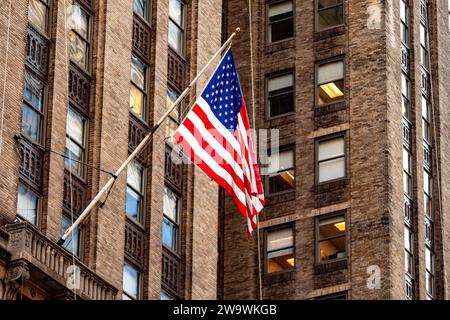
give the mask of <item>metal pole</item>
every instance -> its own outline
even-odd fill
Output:
[[[126,169],[128,165],[139,153],[150,139],[155,132],[169,115],[180,103],[186,96],[191,88],[193,87],[199,78],[214,60],[218,56],[227,48],[229,47],[234,37],[240,32],[240,28],[236,28],[236,30],[213,56],[200,72],[195,77],[184,91],[153,127],[151,131],[147,134],[136,148],[122,164],[108,181],[92,200],[73,224],[67,229],[65,233],[58,241],[58,245],[63,245],[64,243],[76,227],[88,216],[91,211],[98,203],[105,192],[107,192],[119,175]]]

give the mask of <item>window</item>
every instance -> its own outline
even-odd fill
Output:
[[[125,262],[123,270],[123,297],[122,295],[123,300],[136,300],[140,298],[140,291],[141,275],[139,271],[129,263]]]
[[[69,36],[69,51],[70,59],[86,70],[88,69],[90,39],[90,16],[78,3],[74,3],[70,8],[69,17],[69,25],[71,30]]]
[[[179,226],[179,198],[169,189],[166,186],[164,189],[163,214],[163,231],[162,229],[163,244],[174,252],[178,252]]]
[[[295,189],[295,181],[294,158],[294,149],[290,149],[271,154],[269,157],[268,181],[269,187],[268,185],[269,194],[272,194],[289,190]]]
[[[421,47],[420,52],[420,58],[421,66],[427,70],[429,69],[429,62],[428,41],[428,31],[425,26],[421,23],[420,24],[420,43]]]
[[[410,152],[407,149],[403,148],[403,176],[404,194],[410,197],[412,197],[412,161]]]
[[[22,110],[22,133],[32,140],[37,143],[42,143],[42,126],[44,115],[44,84],[37,77],[27,70],[25,72],[25,80],[23,97],[24,102]]]
[[[345,147],[344,136],[333,138],[326,140],[318,141],[318,146],[317,157],[318,161],[317,166],[318,173],[317,177],[317,181],[320,183],[337,179],[345,177]]]
[[[164,290],[161,290],[160,293],[160,300],[175,300],[175,298],[169,294]]]
[[[64,248],[77,256],[80,256],[80,230],[77,226],[77,228],[75,228],[71,234],[66,240],[63,245]],[[68,228],[72,225],[72,221],[71,217],[64,214],[62,215],[61,226],[61,236],[63,236]],[[76,218],[74,216],[74,222]]]
[[[133,11],[137,14],[142,17],[146,20],[149,18],[149,1],[151,0],[134,0],[133,5]]]
[[[146,87],[147,89],[146,80],[147,66],[138,58],[133,54],[131,62],[131,76],[130,99],[130,110],[141,119],[144,119],[145,115]]]
[[[401,2],[400,0],[400,6],[401,26],[401,40],[403,44],[407,47],[408,47],[409,41],[409,9],[406,3],[402,0]]]
[[[184,34],[185,22],[184,5],[181,0],[169,0],[169,37],[168,41],[171,48],[181,55],[185,54],[184,53]]]
[[[318,94],[317,101],[319,106],[325,105],[336,102],[341,101],[345,99],[344,69],[344,60],[335,61],[321,64],[318,65],[317,72],[317,90]]]
[[[315,300],[348,300],[347,293],[348,292],[343,292],[339,293],[322,296],[316,297]]]
[[[167,90],[166,105],[166,106],[168,110],[179,97],[179,95],[175,90],[170,87],[169,86]],[[170,118],[176,122],[178,125],[181,121],[182,113],[182,109],[181,105],[183,105],[180,103],[179,107],[175,108],[170,115]]]
[[[336,216],[327,218],[319,218],[318,223],[318,242],[317,246],[318,252],[318,258],[319,262],[324,262],[347,257],[346,256],[346,228],[345,215]]]
[[[317,6],[317,31],[321,31],[329,28],[341,25],[344,23],[344,13],[343,0],[316,0]]]
[[[285,39],[293,37],[294,29],[293,6],[293,1],[286,1],[280,3],[272,4],[268,6],[268,42],[271,43]]]
[[[83,163],[85,162],[86,138],[87,120],[73,109],[70,107],[68,110],[67,118],[66,133],[65,167],[73,173],[74,173],[83,179],[85,172],[85,167]]]
[[[294,269],[295,265],[294,250],[294,230],[292,225],[288,227],[280,228],[273,230],[267,232],[266,245],[266,272],[271,273]]]
[[[30,0],[29,3],[28,20],[31,24],[39,29],[42,33],[46,34],[48,29],[48,22],[49,4],[49,0]]]
[[[431,121],[431,117],[430,106],[426,98],[422,96],[421,100],[422,108],[422,113],[423,135],[423,139],[428,142],[431,142],[430,137],[431,139],[431,127],[430,123]]]
[[[294,76],[292,72],[287,74],[270,77],[268,80],[268,116],[273,117],[293,112],[294,110]]]
[[[434,293],[434,264],[435,264],[433,252],[427,247],[425,247],[425,251],[426,279],[426,288],[427,294],[429,299],[433,297]]]
[[[413,276],[413,233],[412,233],[410,228],[406,226],[404,228],[404,235],[405,255],[405,271],[411,276]]]
[[[17,209],[17,213],[18,217],[26,220],[35,225],[37,225],[38,208],[39,202],[39,197],[33,192],[20,183],[18,187]]]
[[[126,212],[127,216],[139,222],[142,222],[143,196],[143,169],[136,161],[132,161],[128,166],[127,175],[127,180],[126,203]]]

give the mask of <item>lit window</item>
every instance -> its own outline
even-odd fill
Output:
[[[317,166],[318,174],[317,178],[319,183],[333,180],[345,177],[345,147],[344,136],[339,137],[321,141],[318,142],[318,153],[317,151],[318,161]]]
[[[425,256],[426,276],[426,288],[427,294],[429,298],[432,298],[434,294],[434,267],[435,269],[434,263],[435,265],[434,257],[434,253],[427,247],[425,247]]]
[[[48,0],[29,0],[29,6],[28,19],[31,24],[36,27],[45,34],[47,33],[48,16],[49,8]]]
[[[70,252],[78,256],[80,255],[80,231],[78,227],[73,230],[73,231],[63,244],[63,247]],[[61,226],[61,236],[63,236],[68,228],[73,224],[72,221],[71,217],[68,216],[64,214],[62,215]],[[75,216],[74,218],[74,222],[76,220]]]
[[[317,6],[317,31],[320,31],[329,28],[341,25],[344,23],[344,13],[343,0],[316,0]]]
[[[413,235],[411,231],[408,227],[404,226],[404,235],[405,255],[405,270],[411,277],[413,274]]]
[[[268,103],[269,117],[273,117],[292,112],[294,111],[294,77],[292,73],[282,75],[270,77],[268,80]]]
[[[134,0],[133,7],[133,11],[137,14],[144,18],[144,19],[148,19],[148,14],[149,0]]]
[[[169,189],[166,186],[164,189],[163,214],[163,228],[162,230],[163,244],[167,247],[176,252],[177,252],[178,248],[179,228],[179,198]]]
[[[38,207],[39,201],[39,197],[33,192],[21,184],[19,184],[18,189],[17,210],[17,214],[19,217],[24,219],[35,225],[37,224]]]
[[[412,177],[411,179],[412,173],[412,164],[411,155],[409,151],[407,149],[403,148],[403,178],[404,192],[407,196],[411,197],[412,195]]]
[[[75,3],[70,7],[68,26],[69,25],[71,30],[69,36],[69,51],[70,59],[75,62],[80,66],[87,70],[88,68],[89,53],[90,31],[90,16],[79,4]]]
[[[126,203],[126,214],[131,218],[139,222],[142,222],[143,191],[143,169],[136,161],[132,161],[129,165],[127,171],[127,180]]]
[[[66,133],[65,167],[72,172],[83,178],[85,173],[85,168],[83,164],[85,161],[86,139],[87,120],[73,109],[69,108],[67,116]]]
[[[266,249],[267,263],[266,272],[269,273],[277,272],[294,269],[295,265],[294,250],[294,240],[293,227],[292,226],[288,227],[267,232],[267,240]]]
[[[123,270],[123,297],[122,295],[123,300],[136,300],[140,298],[140,288],[141,276],[140,272],[129,263],[125,262]]]
[[[169,37],[168,41],[171,48],[181,55],[185,54],[184,53],[184,34],[185,22],[184,5],[181,0],[169,0]]]
[[[35,76],[30,71],[25,71],[25,80],[23,96],[24,104],[22,110],[22,132],[33,141],[37,143],[41,143],[42,135],[42,125],[44,114],[44,84]]]
[[[271,154],[269,158],[269,167],[268,171],[269,175],[268,180],[269,187],[268,189],[270,194],[295,189],[295,181],[294,158],[294,149],[288,149],[290,150],[281,151],[277,153]]]
[[[318,65],[317,83],[318,99],[318,105],[320,106],[336,102],[345,99],[344,74],[344,62],[341,60],[339,61],[330,62]]]
[[[269,5],[268,10],[268,42],[270,43],[293,37],[294,28],[293,21],[293,3],[294,2],[290,1],[283,2]]]
[[[145,109],[146,83],[146,78],[147,66],[138,58],[134,55],[132,55],[131,66],[131,77],[130,100],[130,110],[140,118],[143,119],[145,116]]]
[[[319,218],[318,225],[318,257],[320,262],[328,261],[347,257],[346,256],[346,228],[345,215],[328,218]]]

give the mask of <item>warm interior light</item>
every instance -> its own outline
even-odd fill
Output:
[[[340,223],[335,223],[334,225],[338,230],[342,232],[343,231],[345,231],[346,227],[346,226],[345,222],[338,222]]]
[[[296,180],[295,179],[293,175],[290,171],[286,172],[286,173],[292,180]]]
[[[291,259],[287,259],[286,262],[288,263],[293,267],[294,267],[295,261],[295,259],[293,258],[289,258]]]
[[[329,82],[331,83],[324,84],[319,87],[329,96],[329,97],[333,99],[339,97],[343,96],[344,94],[335,84],[334,82]]]

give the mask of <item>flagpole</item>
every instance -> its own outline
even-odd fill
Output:
[[[108,181],[92,200],[72,225],[66,230],[64,235],[57,241],[58,245],[63,245],[64,243],[76,227],[81,224],[84,219],[88,216],[91,211],[99,202],[101,198],[113,184],[118,177],[127,167],[132,160],[140,153],[152,136],[170,114],[188,94],[190,90],[196,83],[200,77],[217,57],[226,49],[230,46],[233,38],[240,32],[240,28],[236,28],[235,31],[214,55],[180,95],[176,101],[172,105],[164,114],[153,127],[151,130],[143,139],[135,149],[122,164]]]

